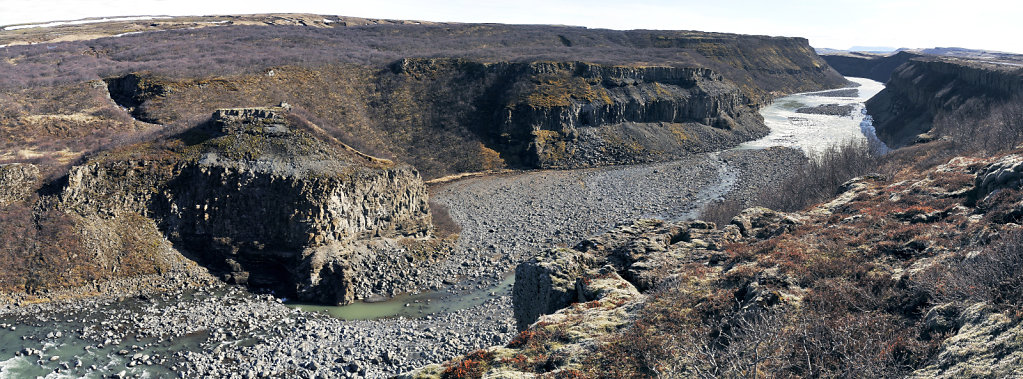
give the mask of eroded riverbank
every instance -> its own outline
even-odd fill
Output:
[[[329,307],[313,307],[309,313],[293,309],[266,295],[254,295],[235,287],[116,300],[91,300],[30,306],[3,311],[0,322],[14,325],[18,334],[4,334],[4,374],[36,376],[59,375],[99,377],[124,372],[125,376],[177,373],[186,376],[297,376],[387,376],[511,339],[514,331],[508,283],[496,286],[515,265],[541,248],[560,244],[567,245],[635,218],[654,217],[677,219],[693,217],[703,204],[729,192],[750,193],[736,188],[759,185],[742,179],[743,174],[722,182],[722,175],[747,170],[765,181],[781,180],[761,173],[785,174],[784,163],[801,155],[785,148],[699,155],[675,162],[581,170],[537,172],[465,179],[433,188],[434,200],[449,207],[451,215],[462,227],[458,253],[429,271],[439,273],[436,280],[459,281],[445,292],[472,294],[455,307],[439,297],[433,305],[400,300],[385,305],[406,317],[346,321],[329,315]],[[412,317],[435,310],[442,312],[425,317]],[[63,331],[61,337],[48,337],[54,330]],[[20,351],[30,356],[14,356]],[[71,310],[90,310],[80,314]]]
[[[804,158],[796,150],[748,148],[693,156],[675,162],[578,170],[529,172],[469,178],[433,186],[430,197],[449,208],[450,214],[462,227],[457,251],[447,259],[423,270],[421,289],[442,286],[442,293],[398,299],[381,305],[358,304],[362,307],[389,307],[384,310],[360,310],[376,316],[388,313],[405,316],[371,320],[340,320],[358,315],[336,313],[344,307],[314,307],[305,312],[288,307],[270,296],[252,294],[236,287],[219,287],[198,292],[178,292],[121,300],[85,300],[0,310],[0,324],[6,327],[0,352],[0,376],[98,377],[107,375],[154,376],[176,373],[180,376],[255,377],[384,377],[511,339],[514,329],[506,273],[541,248],[569,244],[638,218],[685,219],[695,217],[706,203],[726,196],[738,200],[749,199],[770,184],[783,181]]]

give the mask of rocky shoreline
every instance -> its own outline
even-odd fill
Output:
[[[39,366],[79,375],[91,372],[80,353],[50,361],[60,344],[89,344],[96,349],[109,349],[117,359],[112,368],[95,368],[105,374],[140,375],[145,370],[168,370],[182,376],[264,377],[285,375],[295,377],[385,377],[509,340],[515,331],[508,288],[495,288],[490,299],[477,306],[417,319],[391,318],[368,321],[346,321],[290,308],[268,295],[254,295],[238,287],[213,287],[192,291],[171,291],[156,295],[143,295],[116,302],[110,297],[0,309],[0,322],[27,333],[21,344],[52,343],[29,348]],[[674,162],[565,171],[536,171],[459,180],[430,188],[433,200],[450,208],[451,217],[463,227],[455,252],[438,263],[416,268],[420,275],[401,279],[409,285],[418,284],[420,289],[439,288],[452,295],[494,286],[519,263],[546,247],[571,244],[639,218],[685,219],[695,216],[705,202],[724,196],[748,198],[766,183],[780,181],[803,155],[794,149],[774,148],[697,155]],[[46,337],[54,329],[38,319],[92,308],[94,313],[76,318],[68,316],[62,337]]]

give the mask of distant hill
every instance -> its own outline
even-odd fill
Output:
[[[834,53],[821,55],[828,63],[840,73],[847,76],[858,77],[863,77],[882,82],[887,82],[894,70],[899,66],[913,58],[922,56],[924,55],[913,52],[901,51],[897,53],[889,55],[862,53]]]
[[[891,47],[871,46],[854,46],[850,48],[849,47],[848,51],[853,52],[881,53],[890,53],[894,52],[898,50],[898,48]]]
[[[917,49],[901,48],[891,54],[856,52],[822,48],[815,49],[831,66],[844,75],[849,76],[870,78],[879,81],[886,82],[896,68],[913,58],[929,56],[937,56],[957,58],[1009,66],[1023,66],[1023,55],[1013,53],[953,47],[936,47],[934,48]]]
[[[973,49],[954,47],[934,47],[936,48],[918,49],[919,50],[899,49],[913,51],[924,54],[962,58],[992,61],[1011,62],[1023,62],[1023,55],[1007,52]]]
[[[889,54],[906,49],[904,48],[882,47],[872,46],[854,46],[847,49],[819,48],[814,48],[818,54],[830,54],[853,53]]]

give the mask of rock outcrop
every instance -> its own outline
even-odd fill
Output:
[[[35,190],[38,185],[40,172],[37,166],[30,164],[17,163],[13,164],[6,164],[0,165],[0,206],[23,201]]]
[[[576,62],[554,63],[540,62],[508,68],[517,73],[512,80],[526,89],[513,92],[504,106],[496,109],[497,127],[487,136],[505,156],[530,167],[553,168],[582,167],[664,160],[674,156],[717,150],[765,135],[768,130],[755,110],[757,104],[733,84],[714,71],[703,68],[601,66]]]
[[[577,290],[577,283],[598,260],[591,255],[571,249],[554,249],[544,252],[516,268],[516,279],[513,289],[513,295],[516,300],[514,309],[519,330],[524,330],[542,315],[553,313],[574,302],[580,302],[581,295]]]
[[[137,214],[150,218],[173,244],[223,274],[228,281],[262,287],[307,300],[330,303],[348,303],[357,298],[350,282],[359,274],[346,265],[345,256],[354,242],[373,238],[426,237],[431,227],[425,188],[415,169],[354,154],[346,148],[315,137],[315,127],[289,118],[281,108],[218,110],[204,127],[188,132],[161,148],[146,144],[99,156],[86,164],[72,168],[61,199],[62,207],[88,217],[110,218],[123,214]]]
[[[634,319],[633,314],[646,297],[614,271],[610,265],[590,272],[585,280],[578,280],[575,291],[588,301],[576,303],[553,314],[545,315],[529,330],[522,332],[506,346],[477,351],[455,359],[449,364],[433,364],[396,377],[405,379],[462,377],[458,373],[471,372],[470,377],[505,378],[531,378],[539,376],[523,369],[535,365],[544,365],[556,376],[576,374],[584,363],[585,355],[600,338],[614,331],[628,326]],[[546,355],[539,360],[526,351],[536,346],[550,346],[550,355],[560,357],[546,364]]]
[[[670,223],[657,220],[641,220],[606,233],[583,241],[571,249],[561,248],[549,250],[518,266],[513,291],[513,300],[518,329],[525,330],[542,315],[551,314],[574,303],[590,301],[582,290],[587,278],[599,276],[598,271],[615,272],[640,291],[651,290],[663,281],[671,279],[671,267],[697,262],[717,262],[723,259],[720,252],[724,245],[742,239],[739,227],[731,224],[719,230],[711,223],[701,221]],[[767,220],[757,216],[765,212],[747,214],[745,220],[760,225],[772,224]],[[769,218],[786,218],[780,213],[771,213]]]
[[[933,363],[907,376],[911,378],[952,378],[975,377],[998,377],[1003,378],[1023,376],[1023,325],[1017,317],[1012,317],[1000,312],[992,311],[987,304],[977,303],[965,309],[953,323],[958,331],[943,342]]]
[[[1023,76],[1014,67],[953,59],[929,57],[913,59],[898,67],[893,73],[884,90],[866,102],[867,111],[872,115],[878,137],[890,147],[894,148],[908,145],[921,140],[928,140],[941,136],[925,135],[934,125],[935,117],[940,114],[953,114],[966,106],[986,107],[1005,102],[1023,93]]]
[[[725,245],[748,240],[743,237],[738,225],[743,223],[759,225],[767,230],[784,231],[794,216],[761,208],[748,211],[720,230],[712,223],[697,221],[671,223],[658,220],[640,220],[583,241],[572,248],[556,248],[545,251],[517,267],[512,297],[519,336],[503,347],[495,347],[459,357],[444,365],[431,365],[400,377],[407,378],[427,378],[446,377],[459,370],[468,368],[486,377],[535,377],[540,372],[556,375],[577,375],[586,363],[587,356],[604,343],[607,336],[633,326],[651,291],[666,283],[707,280],[684,274],[681,267],[695,267],[709,277],[716,277],[720,272],[738,268],[724,267],[727,256]],[[740,284],[736,292],[737,300],[748,306],[772,305],[799,297],[793,293],[779,293],[772,288],[791,280],[775,273]],[[547,361],[548,355],[561,358]]]
[[[982,199],[999,190],[1006,189],[1018,189],[1023,187],[1023,157],[1017,154],[1013,154],[1004,157],[986,166],[977,174],[975,182],[975,188],[971,194],[973,199],[978,200]]]

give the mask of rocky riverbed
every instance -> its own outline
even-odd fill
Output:
[[[686,219],[696,217],[705,203],[726,197],[742,201],[791,174],[791,168],[805,161],[802,154],[791,148],[743,149],[693,156],[674,162],[563,171],[535,171],[465,179],[433,186],[429,191],[433,201],[447,206],[453,219],[463,228],[454,253],[440,261],[417,269],[417,275],[401,279],[423,290],[438,289],[438,295],[425,300],[469,304],[464,308],[415,318],[401,317],[347,321],[318,312],[307,312],[285,304],[270,295],[254,294],[237,287],[211,285],[200,290],[174,291],[124,298],[109,297],[0,308],[0,377],[79,376],[282,377],[385,377],[509,340],[515,334],[507,275],[515,266],[539,250],[554,245],[567,245],[639,218]],[[468,293],[472,302],[460,301]]]
[[[455,255],[424,272],[424,289],[439,283],[450,294],[489,288],[479,305],[421,318],[392,318],[353,322],[291,308],[269,295],[255,295],[236,287],[214,287],[196,292],[182,291],[122,299],[110,298],[17,307],[0,311],[0,322],[9,328],[0,351],[4,372],[44,376],[48,374],[134,376],[146,373],[177,373],[184,377],[212,375],[225,377],[296,376],[386,376],[509,340],[514,332],[508,285],[496,286],[515,265],[543,247],[571,243],[641,217],[693,218],[703,204],[730,191],[749,194],[757,183],[739,177],[771,180],[801,155],[787,148],[700,155],[669,163],[563,171],[543,171],[467,179],[434,187],[431,191],[435,201],[448,206],[452,217],[463,227]],[[757,175],[733,174],[741,169]]]

